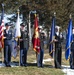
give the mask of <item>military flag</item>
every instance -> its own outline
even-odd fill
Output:
[[[55,15],[52,19],[52,23],[50,35],[49,42],[49,53],[51,57],[53,57],[53,53],[54,51],[53,47],[53,43],[50,43],[54,40],[55,34]]]
[[[11,53],[14,58],[16,58],[18,53],[17,45],[17,41],[15,40],[13,40],[12,43],[12,53]]]
[[[15,59],[16,58],[18,51],[17,53],[18,50],[17,45],[18,37],[19,39],[21,35],[20,28],[20,22],[19,15],[19,11],[18,9],[18,14],[16,23],[14,31],[14,40],[12,42],[12,47],[13,45],[12,49],[13,47],[12,51],[12,55]]]
[[[70,50],[71,52],[70,47],[72,40],[72,19],[69,20],[68,31],[66,41],[66,48],[65,55],[66,61],[68,59],[70,55]]]
[[[34,34],[32,39],[33,45],[34,52],[35,50],[38,54],[40,51],[40,41],[39,36],[38,23],[38,19],[35,13],[35,17],[34,28]]]
[[[18,38],[21,36],[20,27],[20,22],[19,15],[19,11],[18,9],[18,14],[16,23],[15,28],[15,37]]]

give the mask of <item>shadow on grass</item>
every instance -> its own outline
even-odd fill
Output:
[[[54,68],[53,65],[49,65],[45,64],[42,66],[45,68]],[[38,63],[27,63],[28,68],[29,66],[33,66],[33,67],[38,65],[36,64]],[[12,65],[19,66],[19,62],[16,62],[15,61],[11,62]]]

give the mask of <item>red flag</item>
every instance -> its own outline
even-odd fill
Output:
[[[34,52],[35,50],[38,54],[40,51],[40,40],[39,36],[38,23],[38,19],[36,15],[35,14],[35,18],[34,29],[34,33],[32,41],[33,42],[33,46]]]

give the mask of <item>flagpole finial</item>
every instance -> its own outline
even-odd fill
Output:
[[[35,12],[35,18],[37,16]]]
[[[17,9],[17,10],[18,15],[20,10],[18,9]]]
[[[56,16],[56,12],[54,12],[54,16]]]
[[[71,20],[72,17],[71,13],[69,17],[70,17]]]
[[[19,12],[19,9],[17,9],[17,12]]]

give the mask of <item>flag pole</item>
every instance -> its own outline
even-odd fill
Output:
[[[30,39],[29,45],[31,48],[31,29],[30,26],[31,28],[30,16],[30,11],[29,13],[29,41]]]
[[[20,65],[20,37],[18,38],[19,40],[18,39],[19,44],[19,67]]]
[[[53,42],[54,49],[53,50],[53,61],[55,58],[55,54],[54,56],[55,52],[55,42]],[[54,35],[53,40],[55,40],[55,28],[54,31]],[[54,18],[56,16],[56,12],[54,12]],[[54,62],[53,64],[53,68],[55,66]]]

